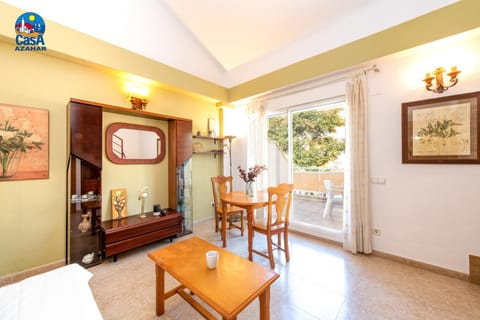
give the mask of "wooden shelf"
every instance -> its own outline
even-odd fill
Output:
[[[226,138],[222,137],[217,137],[201,136],[193,135],[192,137],[195,139],[202,139],[213,140],[214,142],[215,145],[217,141],[222,141]]]
[[[108,112],[123,114],[145,118],[153,119],[158,120],[176,120],[191,121],[191,119],[187,119],[174,116],[155,113],[150,112],[141,110],[131,109],[124,107],[115,106],[101,103],[95,102],[74,98],[70,98],[70,102],[89,105],[95,107],[100,108]]]
[[[212,155],[213,153],[214,157],[214,158],[218,155],[222,155],[226,153],[222,150],[211,150],[209,151],[203,151],[197,152],[193,152],[193,154],[205,154]]]
[[[232,139],[236,137],[234,136],[228,136],[222,137],[224,136],[215,137],[203,136],[193,135],[192,137],[195,139],[202,139],[209,140],[213,140],[214,144],[216,144],[216,140],[221,141],[228,139]],[[215,159],[217,155],[224,155],[225,153],[223,149],[218,149],[220,150],[199,151],[194,151],[193,154],[213,154]]]

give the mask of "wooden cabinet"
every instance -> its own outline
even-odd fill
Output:
[[[178,185],[178,176],[177,171],[192,155],[192,121],[169,121],[169,186],[173,186],[169,190],[169,207],[178,209],[178,202],[179,198],[178,189],[173,187]]]
[[[139,215],[130,216],[120,219],[103,221],[101,227],[101,240],[104,257],[116,256],[118,254],[137,247],[166,238],[173,238],[182,232],[182,215],[174,210],[168,208],[166,216],[154,216],[151,212],[147,214],[147,218],[139,218]]]
[[[70,181],[67,200],[70,204],[67,215],[66,263],[77,263],[84,266],[90,266],[101,262],[100,246],[98,234],[101,217],[101,189],[102,149],[102,113],[100,108],[77,103],[70,103],[67,110],[70,141],[69,176],[67,181]]]
[[[99,235],[102,212],[100,197],[95,203],[87,199],[71,202],[71,195],[76,194],[80,197],[90,191],[96,196],[101,197],[102,163],[103,154],[102,147],[102,122],[103,112],[108,112],[144,118],[168,121],[168,146],[169,168],[168,173],[169,207],[177,211],[175,227],[151,233],[144,233],[135,227],[138,233],[133,241],[129,239],[127,247],[133,247],[150,240],[179,234],[190,233],[185,231],[193,225],[193,218],[191,204],[191,166],[192,144],[192,120],[153,113],[140,110],[136,110],[71,98],[68,107],[68,120],[70,157],[68,179],[67,201],[70,205],[67,210],[66,263],[78,262],[82,265],[81,261],[86,254],[95,253],[95,263],[100,262],[103,249]],[[85,215],[90,215],[87,222],[92,223],[88,232],[82,232],[78,226],[85,221]],[[119,251],[118,246],[125,248],[123,243],[114,245],[115,249],[109,249],[107,256]],[[168,223],[169,219],[159,219],[155,220],[158,224]],[[106,238],[108,232],[104,231]]]
[[[183,218],[183,234],[191,233],[193,228],[193,211],[191,178],[192,162],[192,121],[174,120],[176,121],[169,121],[169,207],[173,208],[182,214]]]
[[[73,102],[69,103],[70,144],[70,150],[71,154],[84,161],[98,168],[102,168],[102,109],[94,106]]]
[[[87,200],[82,202],[83,201],[72,202],[70,205],[69,229],[68,236],[69,243],[67,243],[67,256],[66,263],[77,263],[86,267],[95,265],[102,262],[99,234],[100,217],[98,217],[99,201],[95,200]],[[90,209],[86,207],[90,204]],[[91,260],[87,257],[90,256]]]
[[[169,141],[172,142],[171,150],[173,151],[170,155],[174,161],[176,168],[190,158],[192,154],[192,121],[187,121],[177,120],[175,121],[169,121]]]

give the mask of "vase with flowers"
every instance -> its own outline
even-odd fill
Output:
[[[39,137],[35,136],[33,132],[28,131],[25,126],[18,128],[7,119],[4,123],[0,123],[0,178],[5,178],[13,176],[16,174],[17,168],[22,154],[33,149],[41,149],[43,143],[39,141]]]
[[[250,197],[251,197],[255,196],[255,180],[259,174],[261,174],[262,171],[267,169],[265,165],[261,166],[260,165],[256,165],[253,167],[248,168],[248,171],[244,169],[242,169],[240,165],[237,168],[239,172],[239,175],[242,180],[246,182],[246,195]]]

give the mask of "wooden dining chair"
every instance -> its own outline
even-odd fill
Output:
[[[294,188],[293,184],[282,183],[275,187],[268,187],[268,195],[267,216],[264,215],[258,218],[254,217],[252,227],[253,235],[257,232],[265,235],[267,240],[267,251],[258,251],[252,247],[252,252],[269,259],[272,270],[275,266],[273,254],[273,249],[284,251],[287,263],[290,259],[288,237],[288,231],[292,198],[292,193]],[[272,237],[277,234],[277,243],[273,242]],[[284,239],[284,246],[282,247],[282,241],[281,236],[282,232]]]
[[[244,232],[244,209],[231,205],[227,205],[227,209],[225,214],[223,214],[223,208],[221,198],[221,194],[232,191],[232,176],[218,176],[211,178],[212,188],[214,201],[215,215],[215,232],[218,232],[220,229],[219,224],[220,218],[227,219],[229,229],[234,228],[240,229],[242,237]],[[239,219],[238,224],[234,223],[234,219]]]

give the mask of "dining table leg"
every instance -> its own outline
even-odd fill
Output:
[[[254,210],[252,207],[248,207],[249,208],[246,208],[247,213],[247,217],[248,237],[248,259],[253,262],[253,227],[252,229],[253,219]]]
[[[223,242],[222,244],[223,248],[226,248],[227,244],[227,239],[226,241],[227,234],[226,236],[227,222],[227,216],[226,218],[227,207],[225,203],[222,204],[221,227],[221,233]]]

